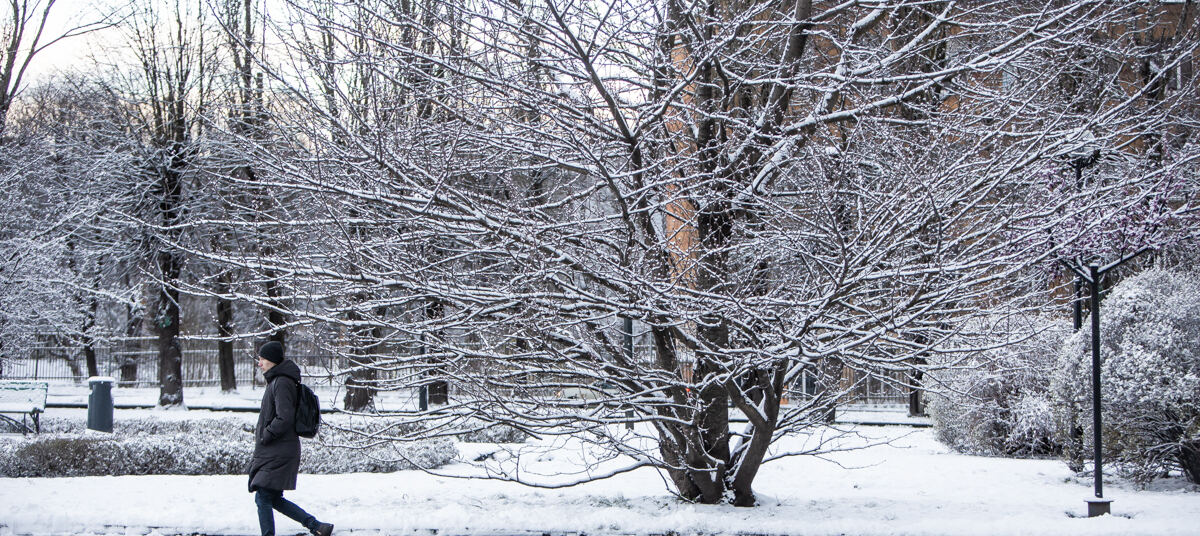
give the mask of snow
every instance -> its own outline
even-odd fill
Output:
[[[562,489],[537,489],[506,482],[452,477],[479,475],[479,470],[464,462],[447,467],[443,476],[412,470],[387,474],[301,475],[298,489],[285,495],[324,521],[335,523],[338,534],[492,535],[497,534],[748,534],[980,535],[1001,534],[1193,534],[1200,523],[1200,506],[1194,486],[1179,485],[1143,490],[1118,482],[1107,487],[1115,516],[1085,519],[1091,481],[1075,477],[1060,461],[993,458],[954,454],[935,440],[932,429],[901,426],[863,426],[846,439],[849,447],[866,446],[820,458],[806,456],[783,459],[763,467],[755,487],[762,506],[750,508],[688,504],[671,497],[660,474],[647,468],[600,481]],[[125,476],[108,477],[0,479],[0,536],[20,534],[257,534],[255,507],[244,476]],[[579,452],[565,447],[537,459],[538,468],[551,474]],[[468,460],[504,447],[492,444],[461,444],[461,459]],[[277,515],[280,534],[302,533],[302,527]],[[179,418],[193,412],[133,411]],[[77,410],[53,409],[60,414]]]
[[[243,385],[240,389],[230,392],[223,392],[217,387],[185,387],[185,405],[192,411],[182,413],[182,419],[198,410],[232,410],[257,412],[260,406],[263,387]],[[902,424],[918,426],[932,426],[929,417],[907,416],[905,405],[894,404],[890,405],[853,405],[837,409],[836,421],[840,423],[863,424]],[[114,387],[111,392],[115,405],[119,408],[141,407],[150,408],[157,404],[159,393],[158,387]],[[47,398],[47,405],[52,406],[72,405],[82,407],[88,403],[89,391],[86,385],[51,383]],[[416,391],[386,391],[376,394],[375,407],[379,410],[413,410],[418,406]],[[318,396],[322,407],[327,410],[344,408],[344,390],[319,384],[309,385]],[[742,422],[747,418],[734,409],[731,413],[731,420]]]
[[[927,427],[932,425],[931,419],[926,416],[910,416],[907,412],[907,405],[886,405],[880,406],[852,405],[845,408],[838,408],[835,412],[835,421],[841,423],[874,424],[891,424]]]
[[[264,387],[244,384],[232,392],[223,392],[217,387],[184,387],[184,405],[191,409],[225,409],[259,411]],[[157,405],[160,391],[158,387],[126,387],[114,386],[111,392],[116,407],[153,407]],[[48,406],[65,405],[85,406],[88,402],[89,390],[88,384],[50,383],[47,401]],[[376,408],[382,410],[394,410],[404,408],[414,408],[417,404],[415,392],[383,392],[376,396]],[[344,389],[305,381],[319,397],[323,409],[343,408]]]

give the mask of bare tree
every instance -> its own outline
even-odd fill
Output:
[[[61,41],[112,26],[119,19],[115,13],[97,13],[93,19],[67,25],[64,29],[47,33],[47,23],[56,0],[7,0],[4,4],[4,10],[0,12],[0,66],[0,143],[3,143],[8,114],[18,94],[22,90],[26,75],[36,56],[47,48]]]
[[[286,122],[300,112],[313,128],[312,135],[344,152],[360,140],[391,132],[403,132],[415,124],[444,122],[446,115],[438,106],[437,93],[441,90],[429,82],[447,71],[438,64],[459,55],[465,42],[461,21],[445,17],[450,10],[441,2],[363,2],[345,3],[327,1],[288,5],[290,16],[308,24],[290,38],[305,53],[292,57],[306,67],[300,75],[313,84],[313,99],[288,99],[281,113]],[[328,297],[330,310],[344,317],[345,343],[340,350],[349,359],[344,404],[349,411],[371,410],[378,380],[374,359],[388,350],[383,343],[388,331],[378,319],[387,317],[391,307],[377,289],[360,288]],[[333,234],[332,241],[322,237],[325,248],[291,254],[323,255],[351,272],[379,262],[365,249],[388,233],[372,223],[377,219],[364,215],[375,210],[321,196],[311,201],[323,208],[325,216],[342,222],[319,230],[322,235]],[[345,160],[335,157],[311,161],[312,171],[337,180],[356,181],[364,163],[360,158]],[[397,64],[380,71],[378,60],[395,52],[390,43],[403,43],[408,52],[394,59]],[[292,172],[270,156],[260,167],[274,178]],[[438,309],[435,302],[419,309],[402,307],[389,314],[421,315]],[[378,16],[396,17],[412,24],[375,25]],[[434,393],[445,392],[445,383],[437,378],[427,378]],[[304,148],[287,152],[307,159]],[[430,255],[440,255],[435,249],[425,248]],[[262,277],[270,278],[270,269]]]
[[[120,104],[99,86],[81,76],[59,78],[25,92],[20,104],[9,117],[10,142],[1,149],[6,177],[5,214],[14,219],[4,224],[13,234],[4,238],[4,257],[13,262],[4,293],[7,297],[4,338],[22,348],[33,333],[54,334],[83,350],[89,376],[101,373],[95,349],[117,330],[103,322],[106,312],[135,298],[129,288],[130,274],[137,271],[137,231],[116,216],[122,210],[130,210],[136,199],[128,194],[138,178],[126,173],[132,160],[131,146],[111,121]]]
[[[209,202],[217,205],[216,212],[228,219],[233,218],[254,220],[261,211],[265,196],[260,188],[239,189],[238,184],[254,183],[255,172],[246,154],[267,140],[266,122],[268,118],[264,101],[262,74],[256,72],[254,63],[261,54],[261,5],[253,0],[227,0],[214,5],[226,44],[225,59],[230,67],[225,74],[229,81],[224,99],[227,109],[227,140],[210,140],[215,148],[211,160],[213,175],[208,182],[214,198]],[[222,390],[229,391],[237,388],[234,373],[234,340],[237,330],[234,324],[234,295],[236,272],[229,267],[217,264],[211,293],[215,298],[218,335],[221,339],[218,345],[218,361]],[[211,249],[228,254],[241,248],[258,246],[257,240],[253,245],[243,243],[236,228],[226,225],[212,225],[208,230]],[[277,309],[270,307],[264,317],[270,339],[285,342],[284,319]],[[220,175],[231,173],[237,179],[231,182]],[[276,284],[275,278],[267,280],[268,288]]]
[[[180,292],[186,255],[181,248],[185,237],[182,225],[186,220],[188,204],[186,185],[189,177],[194,175],[199,143],[196,136],[211,93],[211,53],[205,46],[207,20],[201,7],[178,2],[164,9],[152,1],[138,6],[137,12],[123,26],[138,69],[112,84],[112,91],[128,101],[127,112],[122,119],[137,142],[142,168],[149,181],[148,195],[154,199],[156,207],[153,217],[139,221],[156,238],[151,253],[157,297],[149,316],[158,338],[160,406],[183,405],[182,350],[180,343]]]
[[[601,454],[572,478],[539,479],[523,467],[494,466],[496,477],[560,487],[647,466],[662,470],[681,498],[708,503],[755,504],[752,484],[763,462],[821,451],[825,419],[853,388],[853,373],[914,379],[932,363],[953,367],[968,350],[944,344],[966,320],[1047,304],[1045,283],[1031,266],[1055,261],[1073,239],[1054,240],[1048,230],[1085,210],[1102,222],[1155,187],[1160,170],[1133,171],[1066,200],[1044,195],[1044,176],[1092,130],[1104,150],[1140,158],[1143,150],[1124,143],[1148,124],[1168,124],[1181,133],[1195,121],[1184,97],[1148,104],[1153,83],[1123,85],[1099,72],[1087,77],[1105,88],[1102,108],[1079,108],[1053,88],[1071,68],[1058,53],[1148,15],[1118,2],[1021,3],[890,0],[870,3],[721,1],[584,3],[504,1],[430,2],[414,12],[406,2],[309,4],[296,0],[275,31],[302,68],[271,67],[269,74],[288,103],[277,117],[291,145],[286,153],[258,153],[267,188],[302,195],[325,210],[275,222],[276,227],[326,237],[286,255],[213,259],[261,274],[287,272],[315,306],[288,310],[299,321],[336,325],[357,334],[378,328],[387,341],[369,361],[375,387],[401,389],[424,385],[432,374],[454,387],[450,403],[436,410],[400,412],[425,426],[412,433],[371,432],[372,439],[451,433],[470,422],[502,423],[548,435],[566,434],[595,444]],[[621,326],[629,317],[654,350],[649,356],[631,353]],[[782,400],[809,376],[823,387],[787,406]],[[806,434],[810,442],[794,451],[769,449],[788,434]],[[1112,38],[1113,55],[1138,56],[1142,43]],[[1194,42],[1166,53],[1169,66],[1197,55]],[[1187,154],[1171,164],[1182,170],[1198,158]],[[349,59],[329,52],[332,46],[354,51]]]

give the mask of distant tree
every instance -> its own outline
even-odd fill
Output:
[[[261,187],[246,187],[256,182],[256,174],[248,155],[268,139],[267,116],[261,71],[256,75],[254,60],[262,53],[262,37],[258,32],[261,22],[260,3],[253,0],[229,0],[213,4],[225,46],[220,58],[218,78],[226,80],[214,106],[211,119],[216,127],[206,142],[210,148],[203,163],[205,188],[198,203],[209,205],[203,216],[209,223],[205,224],[208,247],[226,256],[270,246],[263,234],[248,230],[240,223],[262,220],[261,206],[267,196]],[[218,337],[218,366],[222,391],[235,390],[237,381],[234,374],[234,340],[238,330],[234,323],[235,293],[240,275],[236,268],[219,263],[205,263],[216,274],[210,275],[211,284],[202,289],[193,289],[202,294],[211,294],[215,301]],[[276,307],[268,307],[263,319],[267,337],[285,343],[284,318]],[[267,286],[277,285],[274,277],[265,282]],[[224,117],[217,111],[224,107]]]
[[[111,26],[117,15],[96,12],[92,18],[78,19],[60,31],[47,32],[47,23],[56,1],[6,0],[0,7],[0,175],[3,179],[6,214],[15,218],[33,215],[46,216],[30,210],[57,210],[61,205],[53,207],[44,205],[47,188],[38,178],[46,169],[44,138],[29,132],[14,133],[10,128],[10,117],[19,95],[25,88],[29,68],[46,48],[70,38]],[[59,309],[50,306],[57,301],[30,300],[37,292],[46,297],[65,295],[63,289],[38,282],[37,277],[49,277],[51,272],[44,256],[56,241],[44,233],[49,230],[37,224],[48,221],[42,216],[23,221],[5,222],[3,237],[4,260],[0,267],[0,274],[5,282],[4,295],[11,299],[0,318],[0,362],[38,328],[65,327],[62,315],[70,315],[70,306]],[[90,332],[86,321],[70,331]],[[90,370],[95,371],[94,356],[88,360]],[[28,240],[44,241],[36,246]]]
[[[54,334],[83,349],[89,375],[100,374],[96,346],[116,330],[102,325],[104,312],[136,298],[128,283],[137,279],[138,231],[121,217],[122,211],[135,212],[137,202],[132,193],[140,177],[127,174],[133,159],[129,142],[111,122],[120,105],[103,88],[80,76],[61,77],[25,92],[20,106],[9,116],[10,143],[0,148],[5,160],[6,186],[3,190],[8,235],[3,246],[6,258],[13,262],[5,294],[10,299],[3,338],[19,348],[30,342],[28,337],[34,333]]]
[[[153,237],[150,255],[157,296],[148,313],[158,340],[160,406],[183,406],[182,349],[180,343],[180,300],[186,255],[184,229],[189,203],[187,181],[198,173],[195,167],[200,146],[199,131],[212,91],[211,51],[205,44],[208,22],[201,7],[177,3],[165,9],[153,1],[137,4],[135,13],[122,25],[131,51],[138,64],[133,72],[117,67],[110,89],[127,103],[119,120],[135,142],[140,171],[149,179],[144,194],[154,200],[155,209],[152,217],[138,221]]]
[[[47,23],[52,10],[58,13],[55,7],[56,0],[6,0],[0,8],[0,93],[0,144],[4,143],[8,115],[18,94],[22,90],[29,68],[39,54],[49,47],[61,41],[112,26],[119,20],[116,12],[108,13],[97,12],[89,19],[79,20],[54,33],[47,33]]]
[[[286,92],[276,112],[284,122],[300,115],[311,129],[304,134],[323,144],[346,149],[367,137],[390,132],[403,132],[415,124],[435,125],[448,117],[437,101],[441,91],[431,80],[448,71],[439,62],[449,61],[464,48],[462,21],[441,19],[447,8],[439,2],[359,2],[351,4],[321,1],[288,5],[290,16],[315,24],[289,36],[305,53],[290,56],[305,66],[300,76],[313,84],[312,100]],[[285,182],[297,164],[334,181],[356,181],[364,161],[319,157],[315,161],[304,146],[285,149],[276,144],[269,149],[261,146],[259,166],[272,177],[260,180],[273,204],[261,206],[264,221],[277,222],[281,210],[338,223],[309,229],[322,244],[304,248],[285,247],[287,252],[260,250],[265,258],[321,256],[343,269],[353,271],[378,264],[366,248],[403,228],[384,229],[374,225],[373,208],[277,187],[281,180]],[[382,344],[391,328],[377,321],[391,314],[420,317],[440,310],[436,296],[420,306],[406,303],[394,309],[387,304],[391,290],[359,287],[324,295],[323,306],[342,319],[343,339],[335,347],[349,359],[344,407],[352,411],[372,411],[378,373],[373,361],[388,351]],[[378,57],[392,53],[391,43],[402,43],[421,54],[397,58],[403,66],[379,70]],[[269,286],[263,300],[282,314],[285,301],[297,301],[299,296],[280,295]],[[405,27],[378,23],[376,15],[384,12],[422,24]],[[279,204],[290,195],[302,195],[318,213]],[[263,280],[273,281],[278,273],[293,273],[289,269],[267,265],[258,270]],[[447,392],[444,379],[425,377],[434,394]],[[245,62],[271,65],[247,47]],[[430,256],[444,255],[432,243],[418,245]],[[295,157],[298,161],[281,166],[280,155]],[[438,40],[434,33],[445,33],[446,41]],[[293,225],[286,231],[290,237],[297,231]],[[275,26],[278,31],[291,32],[290,28]],[[254,187],[255,181],[244,181],[245,187]],[[300,314],[299,322],[313,321]]]

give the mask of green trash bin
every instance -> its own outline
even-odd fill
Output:
[[[112,394],[112,389],[115,379],[111,377],[90,377],[89,382],[90,392],[88,404],[88,410],[87,427],[92,430],[107,432],[113,432],[113,422],[114,406]]]

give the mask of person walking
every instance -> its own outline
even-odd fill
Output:
[[[295,430],[295,415],[298,399],[298,388],[301,378],[299,366],[284,356],[283,346],[278,341],[269,341],[257,350],[257,364],[262,371],[267,385],[263,397],[255,435],[255,449],[249,469],[249,491],[255,495],[261,532],[263,536],[274,536],[274,509],[301,524],[316,536],[330,536],[334,525],[321,522],[298,506],[283,497],[283,490],[295,490],[301,455],[300,439]]]

